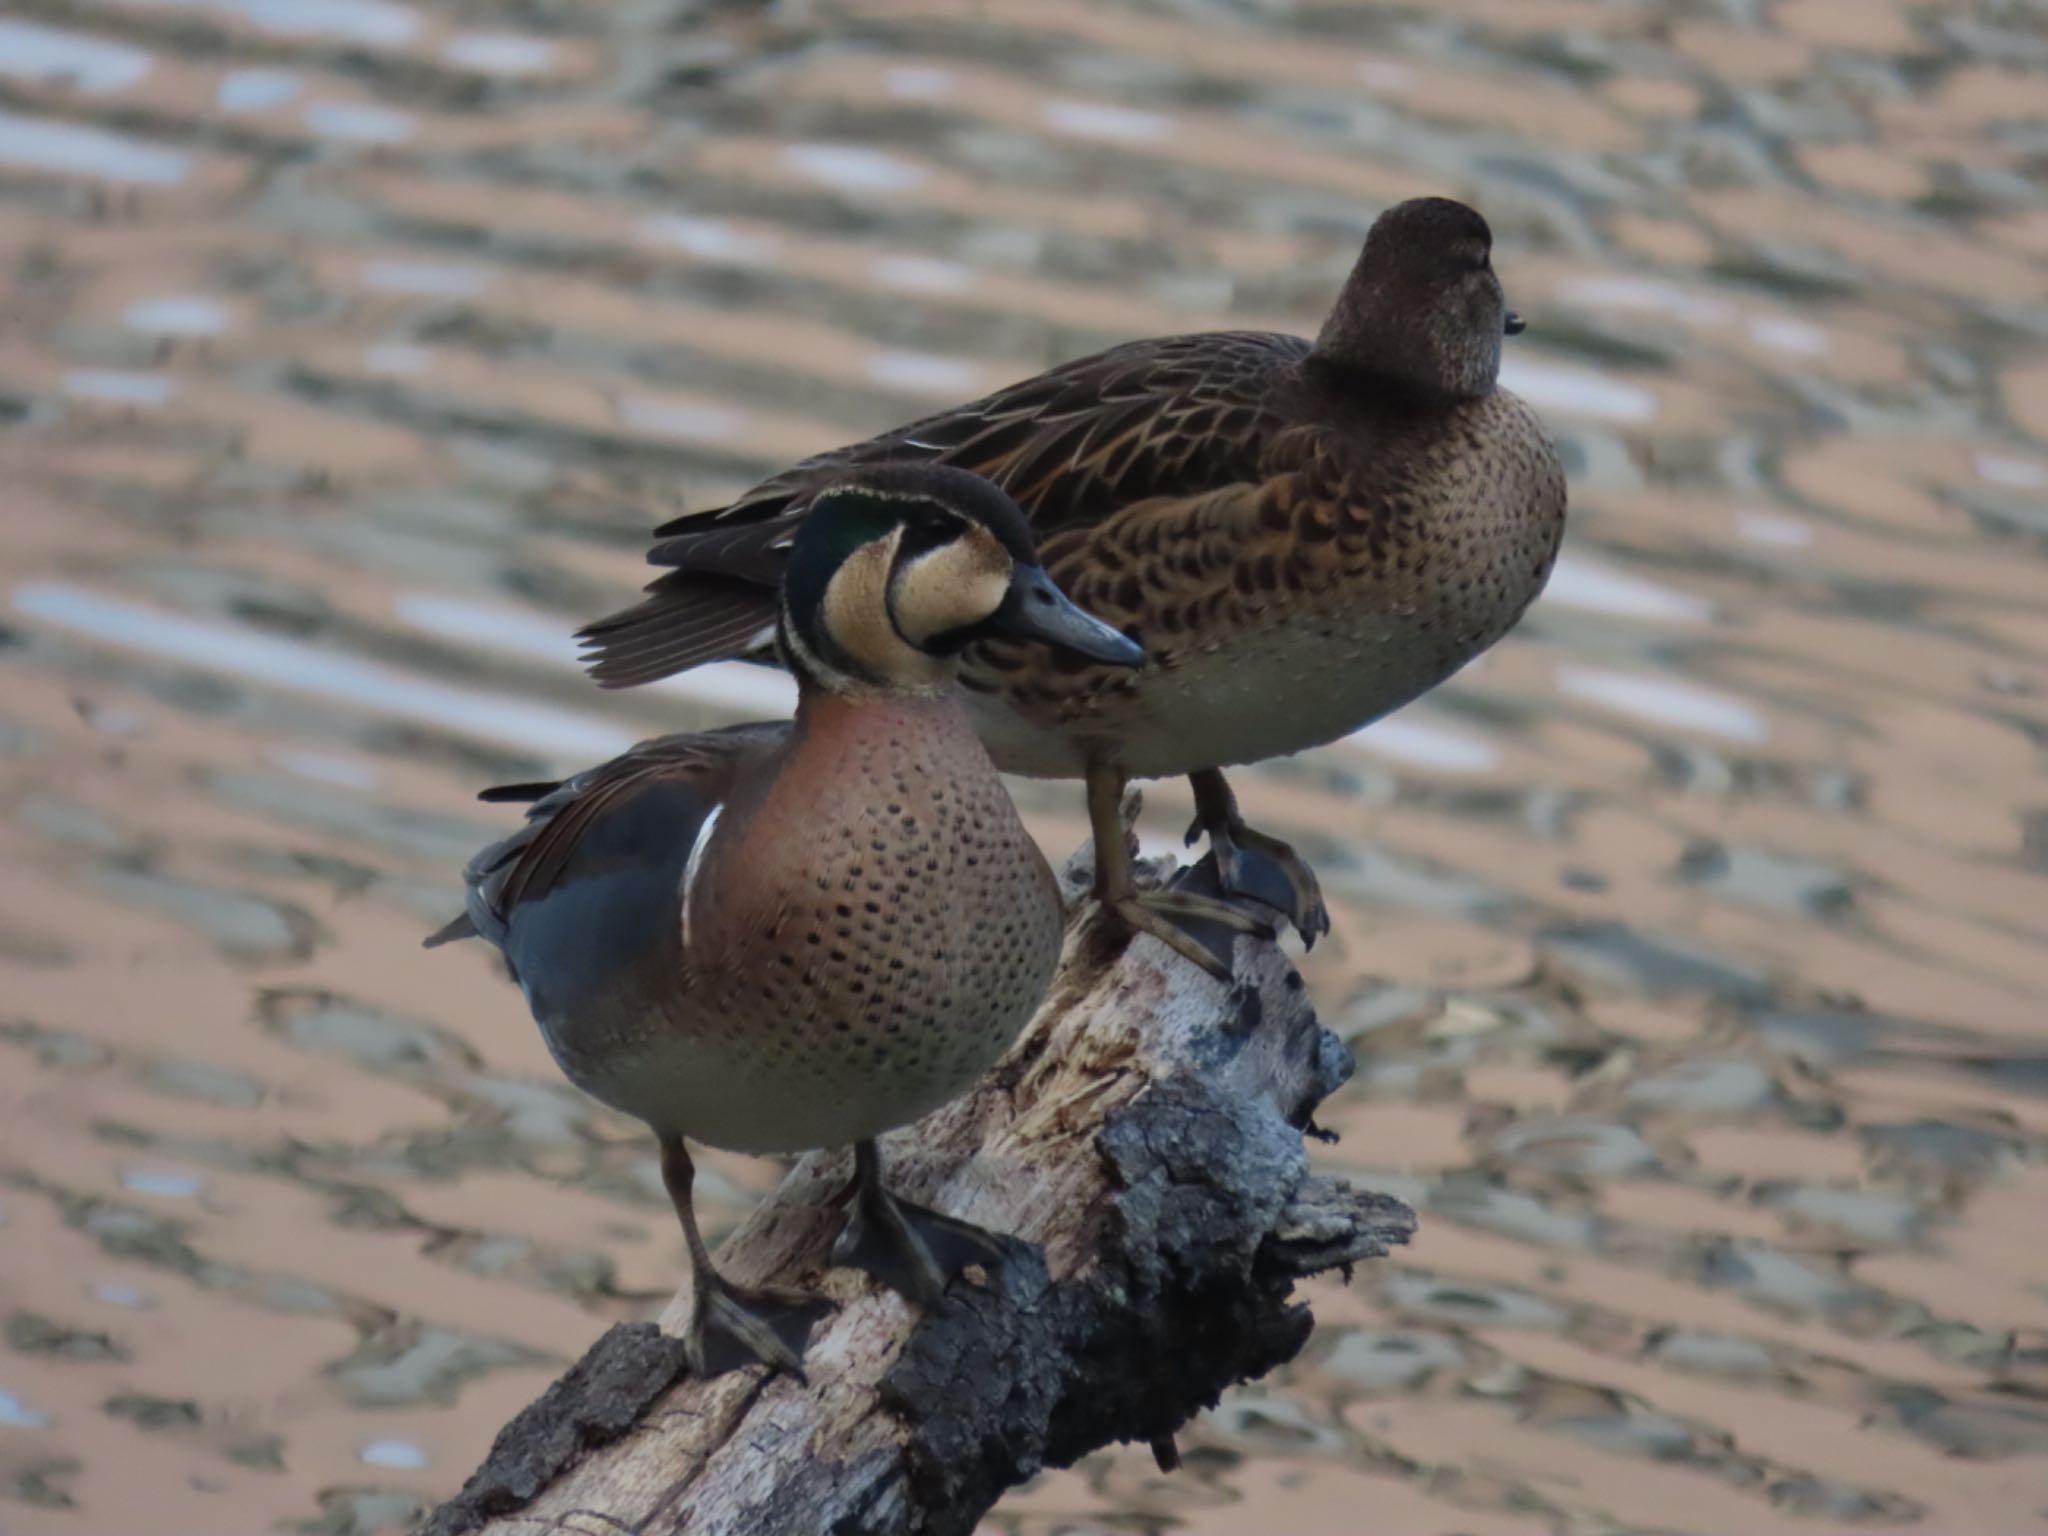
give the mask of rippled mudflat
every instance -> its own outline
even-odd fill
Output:
[[[1314,1296],[1322,1328],[1299,1363],[1200,1420],[1171,1479],[1136,1448],[1039,1480],[990,1517],[998,1532],[1776,1533],[2020,1531],[2048,1515],[2048,198],[2048,15],[2037,2],[1437,0],[1427,6],[892,0],[785,6],[315,0],[15,0],[0,29],[0,1530],[384,1531],[457,1485],[503,1420],[609,1321],[656,1310],[683,1267],[646,1139],[557,1080],[518,999],[480,955],[415,947],[453,908],[460,860],[510,818],[470,800],[480,784],[576,766],[646,733],[779,711],[782,680],[733,669],[612,696],[579,680],[568,632],[632,590],[645,526],[798,456],[1127,336],[1229,324],[1312,330],[1378,206],[1416,192],[1463,195],[1492,218],[1511,299],[1532,322],[1509,371],[1566,445],[1576,520],[1553,588],[1518,634],[1431,699],[1341,745],[1242,779],[1247,807],[1317,860],[1338,919],[1303,970],[1361,1060],[1324,1157],[1423,1211],[1414,1247]],[[706,1210],[728,1224],[776,1170],[729,1158],[707,1176]],[[1053,851],[1084,835],[1076,790],[1020,788]],[[1160,786],[1149,828],[1163,847],[1185,817],[1184,789]]]

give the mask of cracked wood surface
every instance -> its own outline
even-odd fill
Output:
[[[824,1532],[964,1536],[1007,1487],[1114,1441],[1161,1441],[1225,1389],[1293,1357],[1313,1323],[1291,1291],[1295,1279],[1383,1254],[1412,1233],[1415,1218],[1400,1202],[1309,1173],[1303,1133],[1317,1104],[1350,1075],[1349,1051],[1317,1022],[1299,977],[1275,943],[1239,940],[1236,986],[1223,987],[1148,938],[1106,955],[1088,906],[1069,931],[1060,979],[1019,1043],[971,1094],[882,1142],[892,1185],[910,1198],[1022,1240],[995,1274],[962,1276],[936,1311],[922,1317],[856,1272],[827,1265],[849,1153],[809,1154],[720,1251],[720,1265],[738,1282],[812,1285],[840,1305],[814,1332],[803,1383],[749,1369],[704,1383],[682,1378],[680,1294],[656,1324],[619,1325],[501,1433],[485,1463],[424,1528],[434,1536],[695,1532],[707,1536]]]

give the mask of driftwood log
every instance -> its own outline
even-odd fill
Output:
[[[1297,1279],[1383,1254],[1413,1232],[1414,1214],[1397,1201],[1309,1173],[1304,1142],[1315,1108],[1353,1069],[1348,1050],[1317,1022],[1299,976],[1274,942],[1239,939],[1234,987],[1216,982],[1147,937],[1111,954],[1082,902],[1053,991],[1018,1045],[972,1094],[882,1143],[893,1188],[918,1201],[1024,1240],[992,1276],[971,1269],[925,1317],[859,1274],[827,1265],[851,1159],[844,1151],[807,1156],[721,1250],[720,1266],[738,1282],[814,1285],[842,1305],[813,1332],[805,1383],[747,1368],[707,1383],[686,1379],[675,1327],[688,1298],[677,1297],[657,1324],[618,1325],[501,1432],[484,1464],[424,1528],[432,1536],[620,1536],[814,1536],[965,1536],[1008,1487],[1116,1441],[1147,1441],[1169,1466],[1173,1432],[1226,1388],[1294,1357],[1313,1323],[1291,1292]],[[1085,849],[1062,879],[1085,890]]]

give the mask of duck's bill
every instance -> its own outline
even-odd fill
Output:
[[[1145,661],[1143,648],[1115,628],[1085,612],[1060,591],[1043,568],[1032,566],[1017,569],[1007,600],[989,624],[990,632],[1007,638],[1034,641],[1087,660],[1112,665],[1136,667]]]
[[[1513,336],[1522,334],[1526,328],[1526,323],[1518,313],[1511,310],[1505,313],[1505,320],[1504,327],[1506,335]]]

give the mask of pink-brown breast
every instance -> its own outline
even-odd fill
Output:
[[[834,1145],[907,1123],[961,1093],[1006,1050],[1042,998],[1057,965],[1064,922],[1057,884],[954,697],[903,700],[820,698],[807,702],[790,754],[770,785],[732,805],[743,825],[729,838],[714,833],[695,887],[720,896],[686,908],[688,978],[653,1069],[678,1086],[677,1129],[712,1144],[756,1152]]]

